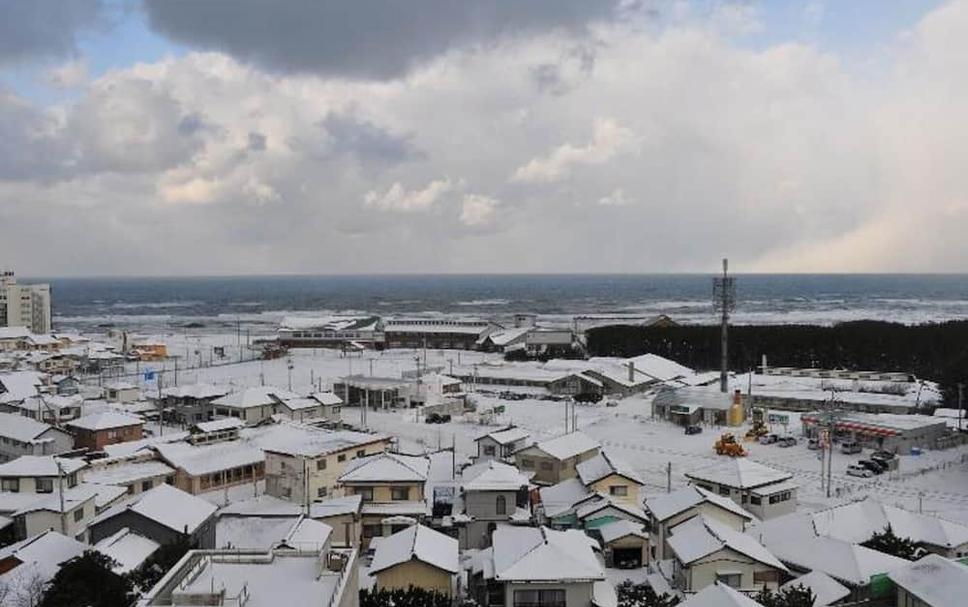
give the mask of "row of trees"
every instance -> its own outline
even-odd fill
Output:
[[[875,321],[855,321],[829,326],[797,325],[758,326],[748,325],[730,327],[730,368],[738,373],[759,367],[764,354],[771,366],[838,368],[906,372],[922,378],[939,382],[944,390],[946,402],[957,403],[957,383],[968,382],[968,320],[912,325]],[[588,330],[588,351],[591,355],[628,357],[651,352],[696,369],[718,369],[720,353],[720,327],[706,324],[669,327],[610,326]]]
[[[673,607],[679,603],[679,599],[666,593],[657,594],[651,586],[645,583],[636,584],[627,579],[616,588],[619,607]],[[813,607],[815,597],[813,591],[800,585],[773,591],[765,588],[753,598],[764,607]]]

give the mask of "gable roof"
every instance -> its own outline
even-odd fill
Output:
[[[296,423],[284,422],[270,428],[260,437],[260,443],[264,451],[297,456],[316,457],[390,439],[387,435],[366,433],[347,430],[330,430]]]
[[[595,498],[584,503],[578,506],[576,510],[576,516],[580,519],[585,519],[602,510],[609,508],[613,508],[629,515],[644,523],[648,518],[645,512],[640,508],[601,494],[594,494]]]
[[[683,564],[687,565],[725,548],[735,551],[763,564],[785,571],[788,569],[766,548],[750,536],[736,531],[718,522],[700,515],[678,525],[672,529],[672,535],[668,540],[669,546]]]
[[[52,530],[48,530],[32,537],[0,549],[0,561],[12,557],[23,563],[0,576],[0,583],[15,588],[21,584],[32,583],[35,579],[45,583],[54,577],[62,563],[81,555],[89,546]]]
[[[625,519],[621,519],[599,527],[599,531],[602,536],[603,542],[608,543],[629,536],[634,536],[647,539],[648,535],[645,533],[643,525]]]
[[[762,605],[747,596],[720,582],[716,582],[706,587],[680,604],[679,607],[762,607]]]
[[[347,464],[346,471],[338,478],[339,482],[379,482],[390,481],[401,482],[405,481],[418,482],[426,482],[429,470],[430,462],[428,458],[420,456],[410,456],[391,453],[382,453],[356,459]]]
[[[869,499],[859,501],[813,513],[812,520],[817,534],[857,543],[866,541],[890,525],[894,533],[899,537],[908,538],[917,543],[925,543],[947,548],[952,548],[968,543],[968,526],[932,516],[921,514]]]
[[[551,486],[543,487],[538,490],[545,516],[554,517],[563,514],[570,510],[579,502],[592,495],[578,478],[570,478]]]
[[[492,534],[492,551],[494,579],[501,581],[526,581],[530,582],[553,581],[591,581],[605,579],[605,572],[593,549],[595,542],[581,531],[573,529],[558,531],[545,527],[498,527]]]
[[[509,427],[501,430],[488,433],[476,438],[475,441],[479,441],[486,438],[493,440],[499,444],[505,445],[530,437],[530,432],[524,428],[514,427]]]
[[[342,399],[337,395],[331,391],[324,392],[315,392],[309,396],[319,404],[330,406],[339,405],[343,404]]]
[[[52,456],[30,456],[26,455],[0,465],[0,477],[23,477],[27,476],[42,477],[56,477],[60,473],[56,464],[60,463],[63,473],[69,475],[83,468],[87,464],[81,460],[65,458],[56,458]]]
[[[576,467],[579,477],[586,486],[590,485],[611,475],[619,475],[640,485],[644,485],[644,481],[637,475],[625,461],[610,455],[605,450],[601,450],[597,455],[583,462],[579,463]]]
[[[183,532],[192,533],[215,513],[217,506],[165,483],[139,495],[136,500],[126,505],[122,504],[111,508],[95,518],[90,524],[94,525],[128,510],[141,515],[179,533]]]
[[[529,483],[528,477],[524,476],[516,467],[492,460],[466,468],[461,475],[465,479],[461,487],[466,491],[516,491],[522,487],[527,487]]]
[[[823,571],[835,579],[851,586],[862,586],[869,583],[873,575],[891,572],[907,564],[906,560],[855,544],[827,537],[799,537],[799,538],[778,542],[767,541],[770,550],[781,560],[799,569],[814,571]]]
[[[930,554],[917,561],[888,574],[891,580],[932,607],[945,607],[964,604],[968,587],[968,567],[934,554]]]
[[[160,546],[157,542],[131,531],[127,528],[123,528],[116,533],[103,539],[95,544],[93,549],[114,560],[116,564],[112,569],[115,573],[122,574],[127,573],[141,566]]]
[[[745,458],[731,458],[719,465],[702,467],[685,474],[687,478],[715,483],[739,489],[750,489],[791,479],[793,474],[774,469]]]
[[[715,494],[700,487],[694,486],[688,486],[669,493],[648,498],[645,503],[646,508],[660,523],[676,515],[698,506],[703,503],[709,503],[751,521],[755,519],[753,515],[730,499]]]
[[[144,424],[144,420],[139,417],[116,411],[109,410],[84,416],[67,423],[68,426],[82,429],[90,431],[98,431]]]
[[[558,437],[537,443],[534,446],[551,456],[559,460],[564,460],[594,450],[600,449],[599,442],[579,431],[575,431]]]
[[[370,573],[375,574],[399,564],[414,560],[422,562],[452,574],[459,573],[459,553],[457,540],[424,526],[416,524],[382,539],[377,546],[370,568]]]
[[[63,431],[48,424],[37,421],[29,417],[8,413],[0,413],[0,436],[12,438],[22,442],[29,442],[37,439],[46,432],[53,429],[57,432],[63,433]]]
[[[807,574],[789,581],[779,587],[783,589],[794,588],[800,586],[810,589],[814,594],[815,598],[813,607],[825,607],[850,595],[850,590],[822,571],[816,570]]]
[[[212,405],[241,409],[273,404],[280,400],[299,398],[299,396],[287,390],[271,386],[247,387],[239,391],[233,392],[212,401]]]

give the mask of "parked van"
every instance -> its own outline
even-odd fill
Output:
[[[841,453],[846,454],[854,454],[861,453],[862,449],[860,445],[857,441],[853,440],[847,440],[841,444]]]

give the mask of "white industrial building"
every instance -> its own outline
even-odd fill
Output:
[[[24,327],[35,333],[49,333],[51,329],[51,293],[49,284],[23,284],[17,283],[13,270],[3,270],[0,274],[0,327]]]

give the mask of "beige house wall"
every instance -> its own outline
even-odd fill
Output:
[[[635,506],[640,507],[642,503],[640,493],[642,485],[615,473],[608,476],[592,484],[590,488],[594,491],[609,495],[616,501]],[[613,495],[610,487],[623,486],[626,488],[626,496]]]
[[[382,571],[375,575],[377,589],[405,589],[411,586],[442,593],[452,595],[453,578],[452,574],[422,562],[413,559]]]

